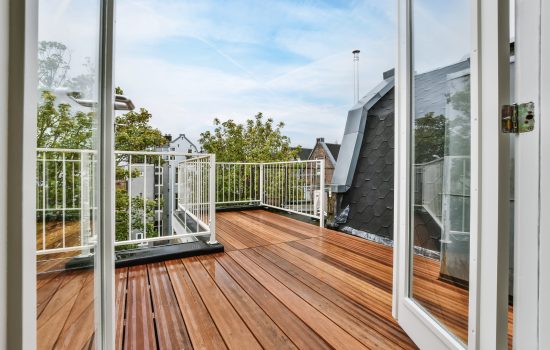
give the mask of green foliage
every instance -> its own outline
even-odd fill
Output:
[[[37,123],[37,147],[42,148],[63,149],[93,149],[94,124],[96,116],[94,112],[73,111],[70,104],[56,103],[56,97],[50,90],[43,90],[38,108]],[[166,140],[160,131],[149,124],[152,116],[147,110],[142,108],[138,111],[132,111],[116,117],[115,140],[115,149],[134,151],[149,150],[164,145]],[[62,203],[54,201],[63,197],[63,168],[60,154],[52,152],[46,152],[47,161],[44,169],[41,161],[38,165],[38,171],[46,175],[44,186],[38,187],[39,199],[46,190],[47,207],[56,207]],[[125,161],[125,156],[118,156],[117,160],[116,177],[119,182],[116,192],[116,240],[128,240],[129,224],[128,219],[129,197],[125,184],[129,177],[128,170],[119,165]],[[163,206],[162,200],[145,199],[140,196],[132,197],[132,231],[143,231],[144,225],[142,218],[145,204],[147,237],[153,237],[158,233],[154,223],[156,209]],[[80,207],[80,171],[79,167],[80,153],[65,153],[65,160],[75,160],[76,168],[71,165],[66,169],[65,180],[67,199],[74,202],[67,202],[67,206]],[[141,176],[139,169],[134,169],[131,174],[133,178]],[[144,160],[134,156],[133,162],[138,163]],[[42,159],[43,154],[38,154],[38,160]],[[130,248],[125,246],[117,249]],[[151,164],[152,159],[146,161]],[[72,176],[73,170],[76,176]]]
[[[55,104],[56,98],[50,91],[43,91],[38,108],[37,123],[37,146],[45,148],[91,149],[93,131],[92,129],[95,116],[95,112],[86,112],[78,111],[73,114],[71,111],[71,106],[67,104]]]
[[[164,204],[162,200],[157,200],[145,199],[140,196],[132,197],[131,210],[132,217],[131,232],[144,232],[144,227],[147,238],[156,237],[159,233],[155,224],[155,219],[156,211],[159,207],[162,208]],[[115,196],[116,199],[115,204],[116,208],[115,223],[115,231],[116,241],[122,241],[129,240],[129,228],[130,222],[128,213],[130,208],[129,197],[126,188],[117,188]],[[134,248],[134,245],[119,246],[118,249],[125,249]],[[144,209],[146,214],[146,219],[144,224],[143,217]]]
[[[263,113],[258,113],[253,119],[249,119],[243,124],[239,124],[230,119],[222,123],[218,118],[214,119],[215,128],[213,132],[207,131],[202,133],[199,141],[206,152],[216,154],[217,161],[222,162],[255,162],[286,161],[295,159],[299,151],[298,149],[291,149],[290,144],[290,138],[281,134],[285,123],[274,124],[274,120],[271,118],[264,119]]]
[[[431,161],[439,157],[443,157],[445,150],[445,130],[447,126],[447,121],[444,115],[435,116],[432,111],[424,116],[416,119],[414,127],[414,134],[415,148],[414,152],[415,156],[415,163],[422,163]]]
[[[146,109],[140,107],[139,111],[133,111],[117,116],[115,122],[115,150],[120,151],[153,150],[156,147],[160,147],[166,143],[166,139],[158,129],[152,127],[150,123],[152,116]]]

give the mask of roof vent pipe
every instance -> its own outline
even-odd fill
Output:
[[[353,56],[354,74],[354,103],[357,103],[359,100],[359,56],[360,50],[356,49],[356,50],[352,51]]]

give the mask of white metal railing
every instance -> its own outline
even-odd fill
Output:
[[[202,235],[210,235],[210,241],[215,242],[215,229],[202,211],[198,215],[196,209],[202,208],[196,200],[205,200],[211,204],[211,210],[215,210],[214,185],[214,165],[204,165],[203,159],[215,159],[213,155],[167,152],[145,152],[115,151],[116,192],[115,239],[115,246],[143,246],[151,242],[186,238]],[[38,148],[37,153],[37,173],[36,180],[37,192],[37,255],[56,253],[75,252],[82,255],[90,254],[96,243],[95,223],[97,212],[97,152],[93,150],[53,149]],[[194,185],[211,186],[212,199],[193,193],[197,188],[183,184],[178,186],[178,173],[180,169]],[[177,198],[187,198],[187,205],[181,208]],[[198,225],[193,226],[186,218],[200,219]],[[200,171],[189,169],[197,166],[198,162],[204,169]],[[207,176],[204,172],[205,168],[212,169],[212,173]],[[209,211],[208,216],[215,219]],[[201,178],[192,178],[196,174]]]
[[[217,185],[216,196],[216,202],[218,207],[229,206],[237,204],[261,204],[261,185],[262,163],[217,162],[216,165],[216,181]]]
[[[36,193],[37,229],[37,254],[54,253],[60,253],[72,251],[80,251],[85,254],[95,245],[95,237],[94,223],[97,212],[96,196],[92,190],[95,186],[96,150],[56,149],[38,148],[37,153],[37,172],[36,181],[37,189]]]
[[[324,222],[326,200],[325,199],[324,160],[259,163],[215,163],[215,155],[171,152],[149,152],[115,151],[115,166],[116,182],[115,245],[129,247],[144,246],[154,242],[208,235],[210,244],[216,242],[215,221],[215,207],[249,204],[264,206],[319,219],[322,227]],[[37,254],[73,252],[86,255],[92,252],[96,242],[95,224],[97,213],[97,152],[92,150],[50,149],[41,149],[37,151]]]
[[[210,235],[209,243],[216,243],[215,229],[215,199],[216,185],[215,172],[216,168],[215,161],[215,155],[211,154],[207,154],[190,158],[179,163],[178,170],[178,212],[181,213],[178,220],[183,226],[189,235]]]
[[[217,163],[216,168],[217,187],[216,194],[216,206],[221,207],[239,204],[250,204],[269,207],[305,216],[319,219],[320,225],[324,227],[324,221],[326,204],[325,183],[325,173],[324,160],[308,160],[306,161],[270,162],[262,163]]]
[[[438,158],[438,159],[428,162],[415,165],[416,171],[415,177],[416,181],[416,192],[415,204],[423,207],[437,223],[441,226],[442,214],[443,173],[444,158]]]
[[[430,162],[423,163],[415,165],[415,205],[423,208],[442,229],[442,241],[446,242],[450,240],[449,236],[453,234],[465,235],[469,234],[470,187],[470,156],[446,156]]]
[[[214,200],[195,193],[195,191],[215,182],[203,172],[209,168],[209,164],[200,169],[197,164],[203,165],[205,159],[210,160],[214,155],[172,152],[153,152],[115,151],[117,162],[117,195],[124,198],[117,199],[116,246],[129,245],[138,245],[142,246],[152,242],[186,238],[205,235],[210,235],[210,241],[215,243],[215,228],[211,228],[210,224],[203,214],[203,205],[207,205],[211,201],[214,208]],[[182,205],[184,200],[187,205]]]

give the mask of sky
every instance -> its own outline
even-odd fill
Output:
[[[212,129],[213,119],[244,121],[259,112],[285,124],[284,131],[291,139],[294,146],[313,147],[316,137],[324,137],[329,142],[341,142],[348,110],[353,106],[353,65],[351,51],[361,49],[360,68],[360,93],[365,94],[381,80],[383,71],[393,68],[395,16],[392,1],[243,1],[119,0],[117,4],[115,81],[136,104],[148,108],[154,116],[153,124],[164,132],[174,134],[185,133],[195,141],[202,131]]]
[[[354,104],[352,50],[360,49],[360,96],[365,95],[381,81],[383,72],[395,67],[397,15],[394,1],[378,0],[280,0],[276,1],[236,0],[229,1],[213,0],[190,1],[184,0],[116,0],[115,82],[136,105],[148,109],[153,115],[152,124],[163,132],[177,135],[183,132],[196,142],[201,132],[213,129],[213,118],[230,119],[242,122],[259,112],[285,124],[284,133],[290,137],[294,146],[313,147],[316,137],[324,137],[327,142],[341,142],[348,111]],[[415,25],[419,34],[415,56],[417,73],[459,61],[468,51],[468,0],[415,0]],[[85,57],[97,57],[98,48],[99,0],[40,0],[39,39],[61,41],[71,50],[71,72],[73,76],[84,70]]]

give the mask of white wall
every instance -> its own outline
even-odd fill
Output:
[[[7,121],[8,109],[7,105],[8,97],[8,55],[9,11],[8,0],[0,0],[0,347],[6,343],[6,264],[6,241],[7,228],[6,219],[7,159]]]

